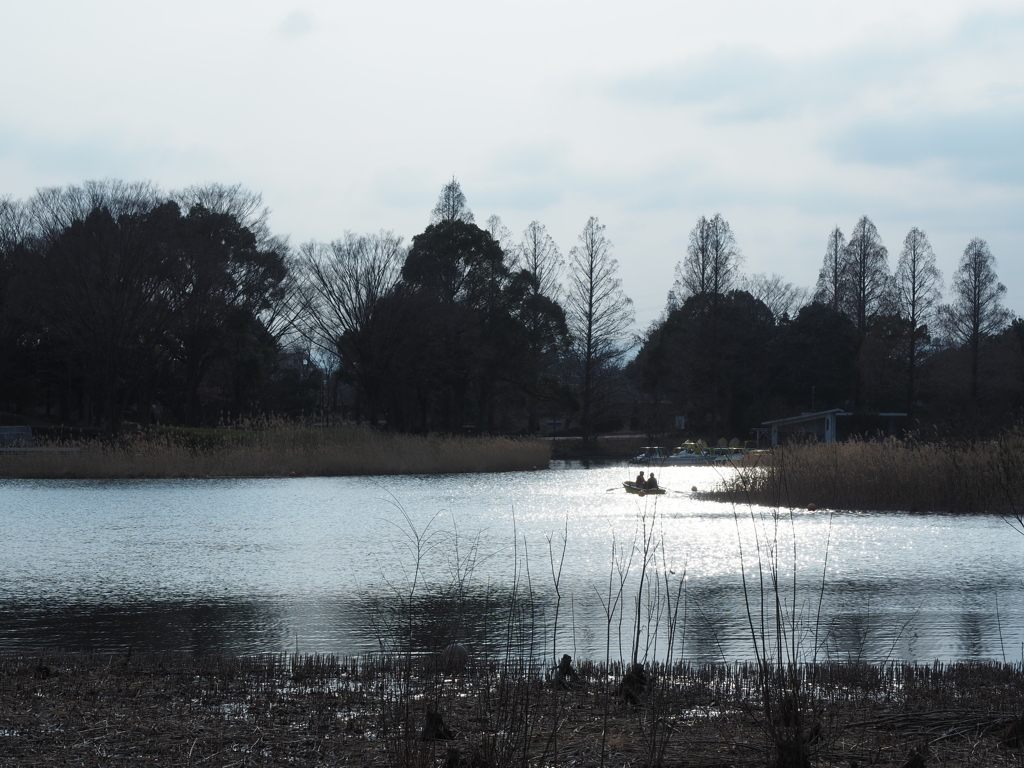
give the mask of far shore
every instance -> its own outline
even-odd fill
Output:
[[[252,478],[359,476],[515,472],[547,469],[551,461],[624,462],[652,439],[639,434],[602,435],[585,444],[575,436],[519,437],[397,434],[350,424],[325,427],[278,423],[241,429],[199,429],[161,428],[113,439],[39,440],[27,451],[0,451],[0,478],[48,479]],[[968,443],[922,442],[894,439],[781,445],[740,462],[720,465],[720,480],[715,487],[701,491],[700,497],[743,506],[798,509],[1000,514],[1024,533],[1024,431],[1012,428],[993,441]]]
[[[548,467],[552,449],[548,441],[529,438],[400,435],[351,425],[315,428],[298,425],[276,425],[266,428],[241,430],[165,429],[108,440],[97,438],[36,444],[36,450],[0,452],[0,478],[51,479],[91,479],[338,476],[526,471]]]

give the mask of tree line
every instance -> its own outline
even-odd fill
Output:
[[[1001,428],[1018,415],[1024,400],[1024,324],[1001,305],[1007,288],[998,281],[995,259],[985,241],[976,237],[967,244],[946,293],[927,234],[915,226],[906,234],[894,271],[875,224],[865,215],[854,225],[848,241],[838,225],[830,232],[814,292],[799,288],[776,275],[742,275],[742,257],[728,222],[718,215],[700,218],[691,232],[685,256],[677,266],[676,281],[663,317],[648,329],[628,370],[645,396],[647,423],[663,422],[668,411],[680,414],[697,432],[712,435],[741,435],[765,420],[837,407],[856,414],[903,413],[905,430],[932,428],[976,433]]]
[[[479,228],[456,180],[444,186],[427,228],[406,245],[395,233],[347,234],[329,243],[309,242],[295,248],[271,233],[261,198],[241,188],[212,185],[165,194],[151,185],[110,181],[42,190],[27,201],[0,199],[0,410],[119,433],[126,424],[212,425],[267,413],[346,418],[406,431],[536,431],[545,418],[573,419],[587,437],[607,413],[608,383],[621,374],[626,334],[634,319],[602,223],[591,217],[566,260],[542,224],[532,221],[518,244],[496,216]]]
[[[634,316],[603,223],[590,217],[566,257],[537,220],[517,239],[495,215],[479,226],[454,178],[441,192],[427,227],[407,244],[393,232],[345,233],[337,240],[293,245],[273,234],[260,196],[236,186],[208,185],[167,193],[150,184],[108,181],[41,190],[27,200],[0,199],[0,413],[116,432],[157,423],[208,426],[264,414],[351,419],[402,431],[522,432],[571,427],[587,438],[596,431],[625,427],[656,432],[678,422],[702,436],[744,435],[762,420],[813,408],[907,412],[914,424],[969,417],[976,423],[1001,420],[1022,402],[1022,324],[1003,309],[994,258],[983,240],[970,241],[943,304],[942,283],[926,234],[915,228],[907,235],[894,272],[875,226],[864,216],[846,239],[837,226],[830,235],[814,293],[772,275],[744,275],[736,238],[721,214],[697,219],[662,317],[641,334],[631,335]]]

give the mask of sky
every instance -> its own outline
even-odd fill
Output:
[[[162,3],[0,0],[3,105],[0,109],[0,196],[28,199],[36,189],[107,178],[151,181],[168,190],[210,182],[241,185],[264,196],[273,230],[295,244],[387,228],[409,240],[424,229],[443,184],[456,177],[479,224],[495,213],[516,236],[537,219],[567,255],[591,215],[603,223],[640,328],[658,318],[697,217],[720,212],[732,227],[748,273],[776,273],[798,286],[814,287],[832,227],[847,234],[864,214],[877,225],[894,270],[906,231],[917,225],[928,233],[947,285],[970,238],[984,237],[993,252],[1009,309],[1024,316],[1024,2],[931,0],[661,2],[539,1],[491,2],[380,0],[373,3],[209,0]]]

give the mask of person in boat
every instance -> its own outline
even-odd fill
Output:
[[[647,479],[646,482],[642,484],[644,488],[649,490],[658,488],[658,484],[655,476],[652,472]]]
[[[641,488],[646,488],[646,483],[644,475],[645,474],[643,470],[641,470],[638,475],[635,481],[636,485]]]

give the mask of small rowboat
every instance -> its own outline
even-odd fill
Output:
[[[661,487],[647,488],[632,481],[623,481],[623,486],[628,493],[632,493],[640,495],[653,494],[662,494],[666,493],[666,489]]]

